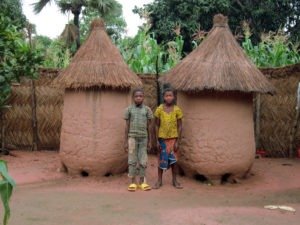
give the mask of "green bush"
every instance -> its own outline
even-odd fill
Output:
[[[29,43],[27,43],[23,36],[11,22],[11,20],[0,13],[0,109],[5,106],[6,101],[11,93],[11,84],[14,82],[19,82],[20,78],[26,76],[30,78],[36,78],[38,75],[37,71],[42,59],[40,54],[36,51],[32,50]]]
[[[58,39],[52,41],[49,47],[44,50],[44,56],[43,67],[48,68],[64,68],[68,66],[70,62],[71,58],[71,51],[65,44],[62,40],[58,40]]]

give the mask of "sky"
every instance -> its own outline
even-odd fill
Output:
[[[23,11],[27,18],[30,22],[36,25],[37,34],[47,36],[51,38],[55,38],[61,34],[64,28],[65,24],[69,23],[68,22],[68,18],[70,20],[73,18],[72,14],[68,15],[62,14],[54,3],[48,5],[44,8],[40,14],[34,14],[32,4],[39,0],[22,0],[23,7]],[[126,21],[127,25],[127,36],[134,36],[138,30],[138,26],[144,22],[137,15],[132,12],[134,6],[140,7],[148,3],[153,2],[153,0],[117,0],[123,7],[123,15]]]

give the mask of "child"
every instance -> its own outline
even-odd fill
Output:
[[[144,96],[144,91],[141,89],[135,89],[133,92],[133,98],[134,104],[130,105],[125,111],[124,119],[126,120],[125,139],[125,151],[128,152],[128,163],[129,167],[128,171],[128,175],[131,180],[131,182],[128,187],[128,191],[136,191],[138,187],[145,191],[152,189],[146,182],[145,175],[147,164],[147,148],[150,149],[150,137],[149,139],[150,130],[149,126],[153,115],[151,109],[143,104]],[[136,184],[136,176],[140,177],[139,185]]]
[[[183,114],[181,110],[175,103],[175,95],[173,90],[168,88],[164,90],[163,95],[164,104],[161,104],[156,110],[154,114],[156,119],[156,128],[157,143],[159,151],[158,180],[154,187],[156,190],[162,186],[162,177],[163,171],[166,171],[170,166],[172,169],[172,183],[174,187],[179,189],[183,188],[177,180],[176,176],[178,170],[177,161],[177,157],[178,147],[181,135],[182,129],[182,120]]]

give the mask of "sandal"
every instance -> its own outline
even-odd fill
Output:
[[[137,189],[137,185],[134,183],[130,184],[128,187],[128,191],[133,192],[135,192]]]
[[[146,184],[147,183],[143,183],[139,185],[139,188],[144,191],[148,191],[152,189],[151,188],[150,185]]]

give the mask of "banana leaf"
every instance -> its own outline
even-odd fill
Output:
[[[14,188],[16,184],[15,183],[8,173],[7,165],[5,161],[1,160],[0,161],[0,194],[4,210],[3,223],[3,225],[7,225],[9,217],[10,217],[10,211],[9,202]]]

